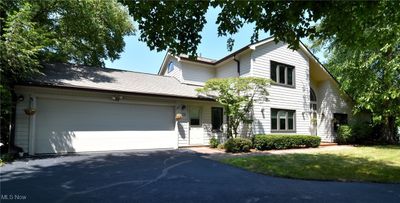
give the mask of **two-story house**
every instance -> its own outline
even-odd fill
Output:
[[[195,60],[183,55],[179,56],[166,55],[157,75],[104,68],[87,67],[70,64],[47,64],[43,73],[19,84],[15,89],[18,95],[15,143],[29,154],[141,149],[172,148],[197,145],[208,145],[210,137],[223,138],[225,119],[223,107],[210,98],[198,94],[196,90],[211,78],[244,77],[248,76],[268,78],[275,82],[269,87],[268,102],[255,104],[253,109],[254,123],[241,132],[245,134],[299,134],[320,136],[323,141],[331,142],[338,124],[347,122],[351,117],[352,101],[347,95],[339,91],[338,83],[302,43],[297,51],[289,49],[285,43],[275,43],[271,37],[247,46],[219,60],[215,60],[199,57]]]

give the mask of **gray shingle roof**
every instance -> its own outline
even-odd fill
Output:
[[[53,64],[47,64],[42,71],[43,74],[37,75],[27,80],[22,82],[22,84],[41,85],[47,86],[66,87],[89,89],[134,93],[145,94],[169,96],[196,98],[200,98],[195,89],[200,87],[180,83],[178,80],[172,77],[127,71],[105,68],[83,66],[66,63],[57,63]]]

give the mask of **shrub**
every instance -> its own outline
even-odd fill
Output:
[[[224,144],[220,143],[222,144],[218,144],[217,148],[220,149],[224,149]]]
[[[349,125],[343,125],[338,128],[338,131],[335,140],[338,144],[361,144],[376,143],[376,139],[380,136],[374,136],[374,129],[372,125],[364,122],[356,122],[358,121],[354,122]]]
[[[321,141],[320,137],[307,135],[255,135],[254,140],[254,147],[259,150],[281,149],[299,148],[302,147],[314,147],[314,148],[319,146]]]
[[[350,143],[359,144],[364,144],[369,142],[373,142],[374,138],[374,131],[372,125],[369,124],[364,122],[355,122],[350,125],[352,134],[352,139],[350,139]]]
[[[236,152],[249,152],[252,145],[252,144],[251,140],[244,138],[230,138],[232,139],[228,139],[224,145],[226,152],[238,153]]]
[[[217,148],[220,143],[219,143],[218,139],[217,139],[214,137],[213,137],[209,140],[209,144],[210,148]]]
[[[343,125],[339,126],[335,141],[339,144],[345,144],[352,143],[354,138],[353,138],[352,134],[352,130],[350,126],[348,125]]]
[[[12,162],[16,157],[16,154],[10,153],[4,153],[6,154],[1,154],[0,161],[2,163]]]

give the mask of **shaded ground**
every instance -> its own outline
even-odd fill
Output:
[[[267,176],[250,172],[233,167],[208,159],[203,158],[198,154],[185,150],[178,150],[174,151],[165,151],[136,153],[132,152],[124,152],[109,154],[96,154],[46,158],[33,160],[19,161],[0,167],[2,203],[7,197],[14,196],[26,197],[26,202],[149,202],[263,202],[269,201],[278,202],[297,201],[330,202],[400,202],[400,184],[351,183],[310,181],[287,179]]]

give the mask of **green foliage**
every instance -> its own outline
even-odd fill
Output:
[[[350,124],[353,138],[353,143],[356,144],[367,144],[372,143],[374,142],[376,138],[375,137],[374,127],[370,124],[363,122],[354,122]]]
[[[229,139],[225,142],[224,147],[227,153],[228,152],[234,153],[243,152],[249,152],[252,146],[252,144],[251,140],[244,138],[232,138],[230,139]]]
[[[379,42],[380,36],[375,31],[364,35],[363,30],[369,28],[385,32],[384,26],[388,23],[395,24],[399,21],[395,18],[400,8],[400,1],[323,1],[319,2],[307,1],[220,1],[213,0],[209,1],[143,1],[119,0],[129,7],[130,13],[138,23],[141,34],[141,40],[146,42],[151,49],[155,49],[159,51],[168,49],[174,54],[188,53],[196,57],[197,46],[201,43],[201,32],[206,22],[205,17],[208,8],[213,7],[219,12],[216,22],[218,26],[218,36],[228,36],[227,42],[229,51],[234,43],[233,35],[238,32],[246,24],[251,22],[254,26],[254,33],[249,41],[257,41],[260,32],[268,32],[275,37],[277,41],[284,41],[290,44],[292,48],[298,48],[300,39],[307,37],[311,39],[318,37],[325,40],[334,37],[342,42],[351,45],[362,44],[363,39],[377,37],[372,41],[368,42],[373,44]],[[381,24],[375,22],[381,18],[394,19]]]
[[[254,102],[262,102],[267,100],[267,94],[268,96],[267,88],[269,87],[270,81],[267,79],[252,77],[241,77],[239,78],[220,78],[212,79],[208,80],[203,88],[196,89],[199,93],[203,93],[207,95],[215,98],[217,102],[224,106],[226,114],[228,118],[228,130],[227,128],[228,137],[229,139],[233,135],[236,137],[238,133],[238,128],[240,124],[250,124],[253,122],[252,119],[251,111]]]
[[[373,134],[375,134],[372,125],[368,124],[369,123],[358,122],[354,122],[349,125],[343,125],[338,128],[338,132],[336,136],[335,141],[339,144],[365,144],[376,143],[377,141]]]
[[[353,138],[352,135],[352,130],[350,126],[348,125],[342,125],[340,126],[339,126],[336,138],[335,137],[335,141],[339,144],[347,144],[351,143]]]
[[[302,147],[314,147],[314,148],[319,146],[321,141],[320,137],[307,135],[255,135],[254,140],[254,147],[259,150],[281,149],[299,148]]]
[[[219,144],[220,144],[218,139],[214,137],[212,137],[209,141],[210,148],[217,148]]]
[[[220,143],[222,144],[218,144],[217,149],[224,149],[224,144]]]
[[[278,176],[302,179],[321,180],[352,181],[362,181],[396,183],[400,183],[400,146],[395,146],[354,147],[345,149],[331,150],[323,150],[316,152],[311,152],[291,154],[287,154],[258,156],[236,157],[222,160],[223,162],[255,172],[274,176]]]
[[[4,153],[6,154],[1,154],[0,163],[4,163],[11,162],[15,159],[16,154],[10,153]]]
[[[209,1],[145,1],[123,0],[118,0],[128,6],[130,14],[133,16],[138,25],[140,32],[140,40],[147,43],[147,46],[152,50],[162,51],[167,49],[172,53],[177,55],[183,53],[192,53],[194,56],[197,50],[197,46],[201,41],[201,36],[200,34],[203,29],[206,22],[205,15],[209,6]]]
[[[355,112],[363,111],[367,110],[373,114],[373,118],[374,124],[383,124],[381,135],[383,140],[389,143],[397,143],[398,139],[395,135],[395,122],[400,116],[400,23],[400,13],[393,10],[399,10],[400,1],[378,1],[370,4],[376,5],[372,8],[365,6],[355,10],[351,17],[353,25],[348,28],[349,33],[338,36],[325,37],[318,40],[316,45],[328,44],[329,49],[328,68],[341,84],[341,88],[351,96],[355,102]],[[346,7],[344,9],[346,13],[350,13]],[[345,24],[337,28],[347,26]],[[351,16],[341,14],[347,17]]]
[[[52,60],[62,62],[73,61],[74,63],[98,66],[102,66],[105,59],[115,60],[123,50],[124,45],[123,36],[132,34],[134,30],[132,22],[126,9],[114,0],[108,1],[85,0],[81,1],[66,1],[58,0],[40,1],[20,0],[11,2],[2,2],[0,5],[0,13],[2,13],[1,23],[2,27],[0,46],[1,53],[0,60],[2,65],[1,70],[2,76],[10,80],[14,80],[31,74],[38,71],[37,69],[41,61]]]

